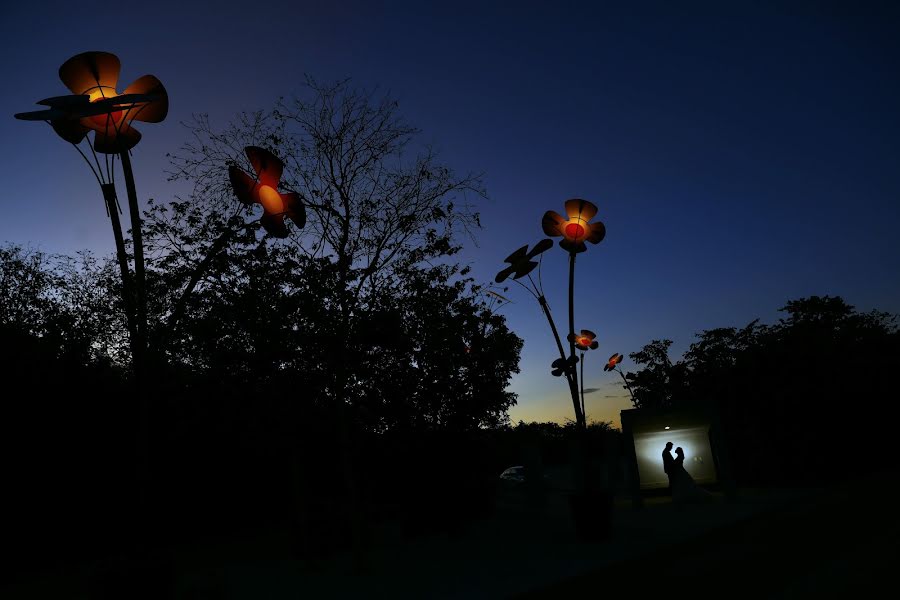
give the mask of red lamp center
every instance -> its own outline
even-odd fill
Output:
[[[583,237],[585,232],[585,228],[581,225],[577,223],[569,223],[565,228],[565,233],[567,237],[572,239],[577,240]]]
[[[92,122],[98,126],[106,129],[107,131],[116,129],[123,117],[123,111],[119,110],[95,115],[89,117]],[[90,91],[89,95],[91,103],[115,97],[119,95],[114,88],[99,86]]]
[[[280,214],[284,212],[284,204],[280,194],[273,188],[267,185],[260,185],[258,192],[259,201],[267,212],[271,214]]]

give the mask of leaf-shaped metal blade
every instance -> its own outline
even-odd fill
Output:
[[[15,114],[14,118],[21,120],[32,121],[45,121],[64,118],[68,116],[68,112],[57,108],[52,108],[41,110]]]
[[[538,263],[533,261],[529,261],[525,262],[519,262],[514,265],[516,273],[513,279],[518,279],[527,275],[538,266]]]
[[[525,245],[515,251],[503,260],[505,262],[515,264],[515,263],[524,259],[527,257],[527,247],[529,246]]]
[[[69,95],[50,97],[37,102],[37,104],[57,108],[67,108],[90,104],[90,97],[87,95],[79,95],[69,94]]]
[[[507,279],[510,275],[514,273],[515,269],[511,266],[504,269],[498,273],[495,277],[495,283],[501,283]]]
[[[528,259],[533,258],[538,255],[544,252],[553,246],[553,240],[545,238],[536,244],[528,254]]]

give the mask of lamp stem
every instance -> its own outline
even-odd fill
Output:
[[[585,353],[581,351],[580,356],[580,367],[581,371],[580,380],[581,407],[582,414],[584,418],[586,425],[586,413],[584,395],[584,367]]]
[[[127,150],[123,150],[120,154],[128,199],[132,229],[132,238],[134,250],[134,254],[136,285],[137,315],[137,330],[139,338],[140,360],[142,364],[147,340],[147,309],[146,286],[141,221],[131,161]]]
[[[137,437],[138,469],[138,513],[144,525],[139,534],[139,544],[147,546],[153,533],[152,519],[154,516],[149,509],[150,469],[150,411],[145,369],[147,350],[147,304],[141,220],[132,167],[127,149],[119,153],[128,197],[132,232],[136,285],[136,342],[132,346],[136,392],[139,412]]]
[[[542,295],[538,297],[539,303],[549,323],[560,354],[560,357],[565,360],[566,356],[557,329],[550,313],[548,304],[545,297]]]
[[[550,312],[548,303],[543,295],[538,296],[539,303],[547,319],[552,331],[561,359],[565,362],[566,358],[565,351],[560,338],[557,328]],[[573,379],[567,369],[565,373],[565,377],[570,389],[570,394],[572,398],[574,411],[576,415],[576,422],[578,422],[579,406],[577,398],[577,391]]]
[[[632,399],[633,402],[634,400],[634,394],[629,383],[624,375],[621,370],[617,369],[616,369],[623,381]]]
[[[575,264],[576,252],[569,252],[569,292],[568,296],[569,336],[570,358],[574,360],[575,354],[574,325],[574,282]],[[576,410],[576,423],[583,430],[586,426],[585,418],[578,401],[578,389],[577,374],[573,373],[573,384],[571,388],[572,395]]]
[[[133,357],[135,356],[137,338],[134,307],[134,298],[131,283],[131,273],[128,265],[121,225],[117,208],[116,193],[114,183],[101,184],[101,188],[111,222],[116,247],[117,261],[119,265],[122,282],[122,289],[127,325],[129,333],[129,340]]]

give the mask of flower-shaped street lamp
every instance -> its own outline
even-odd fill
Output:
[[[133,147],[139,142],[141,135],[132,125],[133,120],[155,123],[163,121],[168,113],[168,96],[161,82],[154,75],[144,75],[135,81],[119,94],[116,88],[120,70],[120,60],[113,54],[102,52],[86,52],[73,57],[60,66],[59,75],[64,84],[76,95],[88,96],[90,102],[114,101],[119,109],[80,119],[79,125],[95,132],[94,147],[96,151],[109,154],[118,154]]]
[[[587,250],[586,243],[597,244],[605,238],[605,225],[601,222],[590,223],[598,211],[597,207],[589,201],[575,198],[565,201],[565,217],[554,211],[547,211],[542,218],[542,227],[545,234],[551,237],[561,237],[559,244],[569,255],[569,270],[568,303],[569,329],[567,338],[569,342],[569,353],[570,359],[575,356],[577,338],[574,327],[574,287],[575,259],[577,254]],[[578,411],[577,382],[572,385],[573,402],[576,406],[576,421],[581,427],[586,427],[586,419],[582,410]]]
[[[112,53],[92,51],[79,54],[66,61],[59,69],[59,77],[74,95],[53,97],[37,102],[47,108],[38,111],[16,114],[16,118],[24,120],[39,120],[47,122],[62,139],[73,144],[86,162],[100,185],[114,234],[121,277],[135,371],[139,372],[146,340],[146,291],[140,214],[129,152],[141,139],[141,134],[131,125],[134,120],[154,123],[164,121],[168,111],[167,91],[156,77],[147,74],[130,85],[120,94],[117,89],[121,61]],[[116,156],[120,157],[128,197],[131,221],[136,285],[132,292],[131,277],[119,215],[119,208],[113,178]],[[85,138],[94,162],[78,147]],[[103,155],[104,167],[98,158],[97,153]],[[94,132],[93,143],[88,135]]]
[[[257,177],[252,177],[236,165],[229,165],[229,177],[236,196],[245,205],[259,204],[263,207],[264,213],[260,220],[261,224],[270,235],[283,239],[289,235],[284,219],[288,217],[300,228],[304,227],[306,220],[305,206],[296,192],[281,193],[277,191],[284,168],[283,162],[268,150],[255,146],[248,146],[244,150]]]
[[[116,89],[120,70],[120,61],[115,55],[104,52],[86,52],[70,58],[59,69],[59,77],[74,95],[49,98],[37,103],[49,107],[45,110],[15,115],[19,119],[48,121],[60,137],[76,145],[91,131],[95,132],[92,150],[105,154],[117,154],[135,147],[142,135],[131,125],[134,120],[155,123],[163,121],[168,113],[168,98],[165,88],[157,78],[147,74],[130,84],[121,95]]]
[[[626,377],[618,366],[622,361],[624,357],[621,353],[616,353],[609,357],[607,364],[604,367],[604,372],[616,371],[623,380],[624,386],[631,396],[632,400],[634,400],[634,394]]]
[[[513,281],[522,285],[538,300],[548,320],[560,353],[560,358],[551,364],[553,376],[565,375],[570,388],[577,425],[586,428],[583,404],[583,393],[579,402],[578,376],[575,367],[578,359],[575,355],[576,348],[583,352],[596,347],[593,331],[584,330],[577,336],[574,327],[574,272],[576,255],[587,250],[586,243],[597,244],[605,238],[605,227],[602,222],[590,222],[599,210],[589,201],[581,199],[571,199],[565,202],[565,217],[553,211],[547,211],[542,218],[542,227],[545,234],[551,237],[561,237],[560,246],[569,253],[569,286],[568,290],[569,328],[567,339],[569,343],[569,354],[567,358],[539,281],[536,285],[530,274],[540,264],[532,259],[547,250],[553,244],[551,239],[544,239],[529,252],[527,246],[521,247],[504,260],[510,265],[498,273],[495,280],[499,283],[512,276]],[[526,286],[517,280],[527,275],[532,287]]]
[[[623,357],[620,353],[615,353],[608,359],[608,363],[604,367],[604,372],[615,370],[618,364],[622,363]]]
[[[603,240],[606,227],[600,222],[590,223],[598,211],[596,206],[584,199],[571,199],[565,202],[565,217],[553,211],[547,211],[542,218],[542,227],[545,234],[551,237],[561,237],[560,246],[569,253],[568,311],[569,321],[569,331],[566,339],[569,343],[569,352],[567,356],[544,296],[540,274],[541,261],[535,266],[532,257],[552,246],[552,240],[544,240],[531,252],[527,252],[527,246],[520,248],[505,260],[509,265],[497,275],[496,281],[500,282],[512,276],[512,280],[526,288],[538,301],[550,325],[560,356],[553,361],[551,374],[560,377],[564,375],[569,386],[578,433],[577,440],[582,450],[575,455],[579,464],[574,470],[579,474],[572,506],[576,519],[576,528],[580,529],[587,524],[584,517],[600,498],[602,506],[611,507],[612,503],[607,492],[597,494],[597,482],[590,465],[591,457],[588,447],[587,423],[584,402],[584,353],[599,346],[594,332],[584,329],[576,334],[574,326],[574,279],[576,255],[587,250],[587,243],[596,244]],[[599,517],[608,523],[610,516],[609,510],[600,511]],[[581,362],[581,386],[579,391],[577,363]],[[530,274],[536,267],[538,274],[536,284]],[[589,533],[585,530],[585,537],[593,539],[596,535],[596,531]],[[527,286],[518,279],[527,277],[532,287]],[[576,349],[582,352],[580,359],[576,354]]]
[[[592,349],[598,349],[599,344],[596,340],[596,334],[589,330],[582,329],[580,334],[570,334],[570,341],[573,341],[577,349],[583,352]]]
[[[131,125],[133,121],[162,122],[168,113],[168,96],[160,81],[151,75],[141,77],[119,94],[117,90],[120,62],[115,55],[104,52],[85,52],[69,59],[59,69],[59,77],[74,95],[52,97],[37,103],[47,107],[35,112],[16,114],[16,118],[24,120],[39,120],[47,122],[62,139],[72,144],[88,165],[101,188],[106,209],[113,231],[122,282],[122,291],[131,348],[136,398],[140,405],[140,417],[137,435],[139,446],[139,512],[142,517],[148,509],[146,488],[149,480],[149,414],[148,395],[144,385],[144,369],[147,334],[146,288],[140,212],[129,151],[142,139],[140,133]],[[134,258],[134,285],[126,251],[114,181],[115,157],[120,159],[128,197]],[[86,140],[93,162],[80,147],[81,142]]]
[[[581,371],[580,378],[580,388],[581,408],[582,414],[586,422],[586,413],[584,397],[584,372],[585,352],[589,350],[597,349],[600,344],[596,340],[596,334],[590,330],[582,329],[579,334],[569,333],[568,340],[575,345],[575,348],[581,351],[580,362],[580,367]]]
[[[559,243],[561,247],[571,253],[581,253],[587,249],[585,243],[598,244],[605,236],[605,227],[602,222],[588,223],[598,212],[597,207],[589,201],[578,199],[571,199],[565,202],[566,218],[553,211],[547,211],[542,220],[542,225],[545,235],[564,238]]]

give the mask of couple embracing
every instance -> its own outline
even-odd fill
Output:
[[[664,470],[669,479],[669,487],[673,501],[677,503],[706,500],[711,498],[711,493],[699,487],[684,467],[684,450],[680,447],[676,448],[674,459],[671,452],[673,443],[668,441],[662,454]]]

